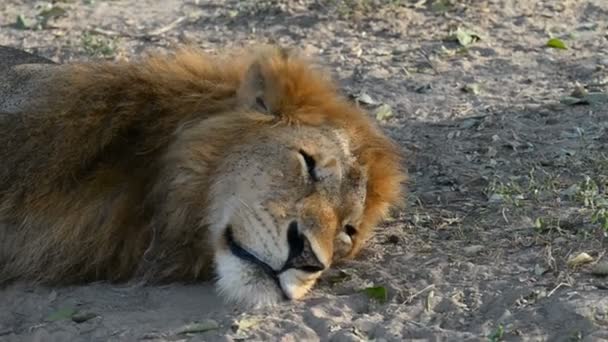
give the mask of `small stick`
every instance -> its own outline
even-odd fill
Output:
[[[408,299],[401,304],[411,303],[413,300],[415,298],[421,294],[435,287],[435,284],[431,284],[423,289],[408,297]]]
[[[123,36],[121,37],[138,38],[148,38],[161,35],[175,28],[187,19],[187,16],[182,16],[173,21],[167,25],[143,34],[131,34],[123,32],[104,29],[97,27],[91,29],[91,32],[107,36],[114,37]]]
[[[571,287],[571,285],[567,283],[561,282],[563,283],[560,283],[553,289],[547,294],[547,297],[549,297],[558,289],[563,286]]]

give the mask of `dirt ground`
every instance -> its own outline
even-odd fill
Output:
[[[247,312],[223,304],[210,285],[150,287],[102,284],[55,289],[16,285],[0,290],[0,341],[231,341],[235,340],[326,341],[502,341],[608,341],[608,256],[608,110],[608,1],[442,0],[381,1],[369,0],[331,1],[79,0],[50,2],[6,0],[0,2],[0,45],[19,47],[60,62],[96,58],[132,58],[152,50],[169,50],[177,44],[193,43],[206,49],[272,41],[301,49],[332,69],[346,92],[378,118],[382,128],[404,147],[411,176],[408,208],[380,227],[374,240],[357,260],[339,265],[319,283],[305,301]],[[363,289],[374,286],[387,290],[386,300],[371,298]],[[566,44],[567,50],[546,47],[552,37]]]

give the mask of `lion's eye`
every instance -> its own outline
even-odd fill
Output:
[[[316,172],[316,162],[314,158],[302,150],[298,151],[302,156],[305,162],[307,169],[308,173],[313,181],[317,181],[319,180],[318,176]]]
[[[344,230],[349,237],[353,237],[357,232],[356,228],[353,226],[349,224],[348,224],[344,226]]]

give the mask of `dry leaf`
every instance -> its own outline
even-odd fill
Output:
[[[582,252],[574,257],[570,258],[566,264],[570,267],[574,267],[578,266],[594,261],[594,258],[592,257],[588,254],[584,252]]]

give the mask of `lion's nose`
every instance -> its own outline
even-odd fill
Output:
[[[283,271],[292,268],[311,273],[323,271],[326,267],[319,259],[314,252],[308,239],[302,234],[299,231],[297,222],[293,221],[289,225],[287,237],[290,250],[288,258],[282,270]]]

